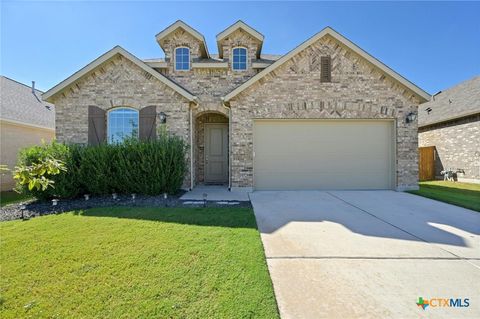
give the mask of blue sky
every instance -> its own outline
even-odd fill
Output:
[[[1,1],[1,74],[25,83],[35,80],[39,89],[47,90],[116,45],[120,45],[140,58],[163,57],[163,53],[153,36],[179,18],[205,35],[210,53],[216,53],[215,35],[240,18],[265,35],[263,52],[284,54],[326,26],[330,26],[411,81],[430,93],[434,93],[480,74],[480,3],[470,2],[263,2],[133,2],[115,1],[93,2],[33,2]]]

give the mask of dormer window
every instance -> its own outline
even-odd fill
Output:
[[[238,71],[243,71],[247,69],[247,49],[245,48],[239,47],[233,49],[233,61],[232,66],[233,70]]]
[[[190,49],[185,47],[179,47],[175,49],[175,70],[184,71],[188,71],[190,68]]]

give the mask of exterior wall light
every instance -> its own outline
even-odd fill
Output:
[[[160,112],[158,115],[158,117],[160,121],[161,124],[165,124],[167,119],[167,115],[163,112]]]
[[[406,123],[410,123],[415,121],[417,118],[417,113],[413,112],[411,112],[407,114],[406,119]]]

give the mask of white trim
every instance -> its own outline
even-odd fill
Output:
[[[231,181],[232,179],[232,173],[231,169],[232,165],[231,166],[232,160],[232,123],[231,117],[232,115],[232,111],[230,107],[228,107],[222,100],[222,104],[224,108],[228,109],[228,188],[231,192],[232,185]]]
[[[307,48],[321,38],[327,35],[331,36],[359,55],[410,90],[425,101],[430,100],[430,95],[414,84],[403,77],[356,45],[331,28],[327,27],[298,46],[250,79],[225,96],[224,99],[227,102],[268,74],[276,69],[292,58],[294,56]]]
[[[189,47],[185,46],[179,46],[174,48],[173,60],[174,64],[174,70],[180,72],[187,72],[191,70],[191,50]],[[184,48],[188,49],[188,69],[177,69],[176,65],[176,61],[177,55],[176,53],[177,49],[182,49],[180,48]]]
[[[138,120],[137,139],[139,139],[140,127],[140,117],[139,110],[133,107],[127,106],[115,106],[107,110],[106,115],[106,134],[107,138],[106,140],[107,144],[111,144],[111,142],[109,139],[109,129],[110,125],[109,120],[110,122],[109,116],[111,112],[116,111],[122,109],[126,109],[133,110],[137,112]]]
[[[194,179],[195,177],[193,169],[194,169],[194,160],[193,158],[194,154],[194,150],[193,139],[194,141],[193,133],[194,135],[193,128],[193,111],[191,103],[189,106],[189,119],[190,139],[190,187],[190,191],[193,189],[194,185]]]
[[[240,20],[239,20],[233,24],[223,31],[219,33],[216,37],[217,42],[222,40],[229,35],[234,32],[238,29],[242,29],[248,33],[261,42],[263,42],[264,38],[264,35],[252,28],[242,21]]]
[[[252,68],[255,69],[262,69],[266,68],[272,64],[272,63],[257,62],[253,62],[252,64]]]
[[[48,127],[34,124],[27,123],[20,121],[2,118],[0,118],[0,122],[17,126],[21,126],[26,127],[33,128],[50,131],[55,132],[55,128]]]
[[[215,63],[207,62],[203,62],[205,63],[199,62],[196,62],[192,63],[192,69],[198,68],[196,69],[204,69],[215,68],[213,69],[220,68],[228,68],[228,63],[226,62],[217,62],[219,63],[213,62]]]
[[[205,51],[206,55],[208,58],[210,57],[207,45],[204,36],[194,29],[182,21],[178,20],[162,31],[158,33],[155,37],[160,46],[161,46],[161,41],[170,34],[180,28],[184,29],[186,31],[203,44]]]
[[[76,81],[104,63],[116,55],[119,54],[128,59],[142,69],[147,72],[185,98],[190,101],[194,101],[196,97],[163,75],[153,69],[145,63],[121,47],[116,45],[114,48],[108,51],[81,69],[49,90],[42,95],[42,99],[45,101],[52,102],[51,98],[72,84]]]
[[[231,68],[233,72],[244,72],[248,71],[249,66],[249,62],[248,58],[249,56],[248,52],[248,48],[244,46],[236,46],[231,48]],[[244,49],[246,54],[246,68],[244,69],[234,69],[233,65],[234,63],[233,59],[234,55],[234,50],[237,49]]]
[[[168,63],[166,62],[144,62],[144,63],[153,68],[168,68]]]

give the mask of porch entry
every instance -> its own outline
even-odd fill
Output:
[[[228,123],[205,123],[205,159],[204,157],[205,165],[205,175],[204,180],[205,184],[223,184],[228,183]]]

